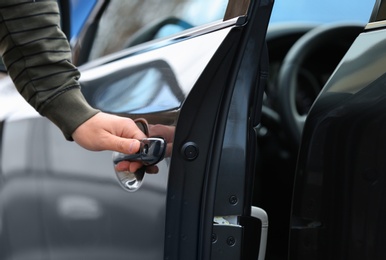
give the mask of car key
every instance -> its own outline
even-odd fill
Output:
[[[165,154],[166,147],[165,140],[162,138],[151,137],[153,138],[146,138],[141,140],[140,148],[138,152],[134,154],[130,154],[116,153],[113,159],[114,165],[122,161],[132,161],[130,162],[138,161],[142,163],[146,166],[154,165],[163,159]]]

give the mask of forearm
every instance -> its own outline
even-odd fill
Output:
[[[72,132],[82,123],[98,112],[88,105],[80,91],[78,80],[80,74],[76,67],[71,63],[71,51],[66,37],[60,29],[60,16],[56,2],[52,1],[35,2],[25,3],[25,1],[9,0],[0,0],[0,51],[9,74],[13,80],[18,90],[22,95],[39,113],[53,121],[63,132],[67,139],[71,139]]]

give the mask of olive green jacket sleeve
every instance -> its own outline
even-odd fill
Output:
[[[68,40],[60,28],[60,16],[56,1],[41,1],[37,2],[22,0],[0,0],[0,53],[7,68],[8,72],[21,95],[42,115],[48,118],[60,128],[68,140],[72,140],[71,135],[78,126],[98,112],[88,104],[81,93],[78,81],[80,74],[78,70],[71,62],[71,52]]]

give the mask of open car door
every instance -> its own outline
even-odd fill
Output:
[[[260,242],[264,245],[267,220],[263,210],[256,208],[252,209],[252,181],[255,174],[256,140],[254,127],[259,124],[262,97],[268,74],[268,60],[265,43],[265,36],[272,5],[272,1],[251,1],[248,6],[247,1],[243,1],[244,7],[240,2],[230,1],[227,15],[234,17],[235,6],[246,8],[246,14],[223,22],[224,28],[196,38],[197,43],[192,43],[192,49],[202,46],[208,46],[208,42],[205,38],[217,34],[222,37],[221,42],[204,68],[182,106],[176,128],[168,184],[165,239],[165,259],[257,259],[260,251],[260,260],[264,257],[264,247],[259,247]]]
[[[255,128],[259,123],[264,89],[268,76],[268,61],[265,37],[273,3],[269,0],[230,0],[224,18],[220,21],[189,29],[175,35],[135,46],[80,66],[82,91],[90,104],[103,111],[135,119],[149,137],[162,137],[166,145],[165,154],[153,168],[158,174],[145,174],[150,168],[143,167],[135,173],[115,171],[111,152],[91,153],[65,141],[58,129],[39,115],[14,118],[10,117],[3,123],[1,155],[0,202],[0,259],[82,259],[191,260],[264,259],[267,225],[267,217],[263,209],[252,206],[253,181],[256,174],[257,146]],[[92,35],[86,31],[82,35]]]
[[[257,145],[255,127],[259,124],[263,94],[268,75],[268,61],[265,38],[273,1],[229,1],[225,15],[222,21],[187,30],[174,37],[129,50],[125,54],[128,58],[91,69],[83,74],[83,91],[91,104],[105,111],[143,120],[149,125],[149,136],[163,136],[167,144],[166,158],[157,164],[159,175],[167,177],[167,192],[163,193],[165,186],[161,189],[166,205],[165,216],[162,211],[164,205],[153,203],[148,207],[160,213],[155,220],[148,220],[146,225],[155,227],[167,223],[164,229],[153,229],[145,235],[139,235],[143,242],[136,241],[144,250],[148,237],[156,237],[164,241],[164,259],[251,259],[264,258],[267,229],[267,217],[264,210],[252,206],[253,180],[256,174]],[[128,190],[135,191],[137,199],[130,192],[124,200],[140,203],[143,193],[148,193],[147,185],[160,186],[152,183],[153,176],[121,176],[122,185]],[[118,71],[107,75],[105,71]],[[165,233],[153,234],[158,230]]]

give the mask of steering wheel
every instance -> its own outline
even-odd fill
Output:
[[[291,48],[287,53],[279,72],[278,79],[278,91],[279,111],[280,119],[290,138],[297,147],[300,145],[301,137],[307,114],[300,114],[297,109],[296,104],[296,92],[298,88],[298,79],[300,71],[305,62],[310,56],[312,54],[323,49],[325,45],[332,44],[340,45],[344,43],[347,45],[345,50],[346,52],[355,38],[363,31],[364,25],[344,24],[332,24],[319,26],[303,35]],[[336,57],[331,57],[331,58],[335,63]],[[339,61],[342,57],[336,60]]]

